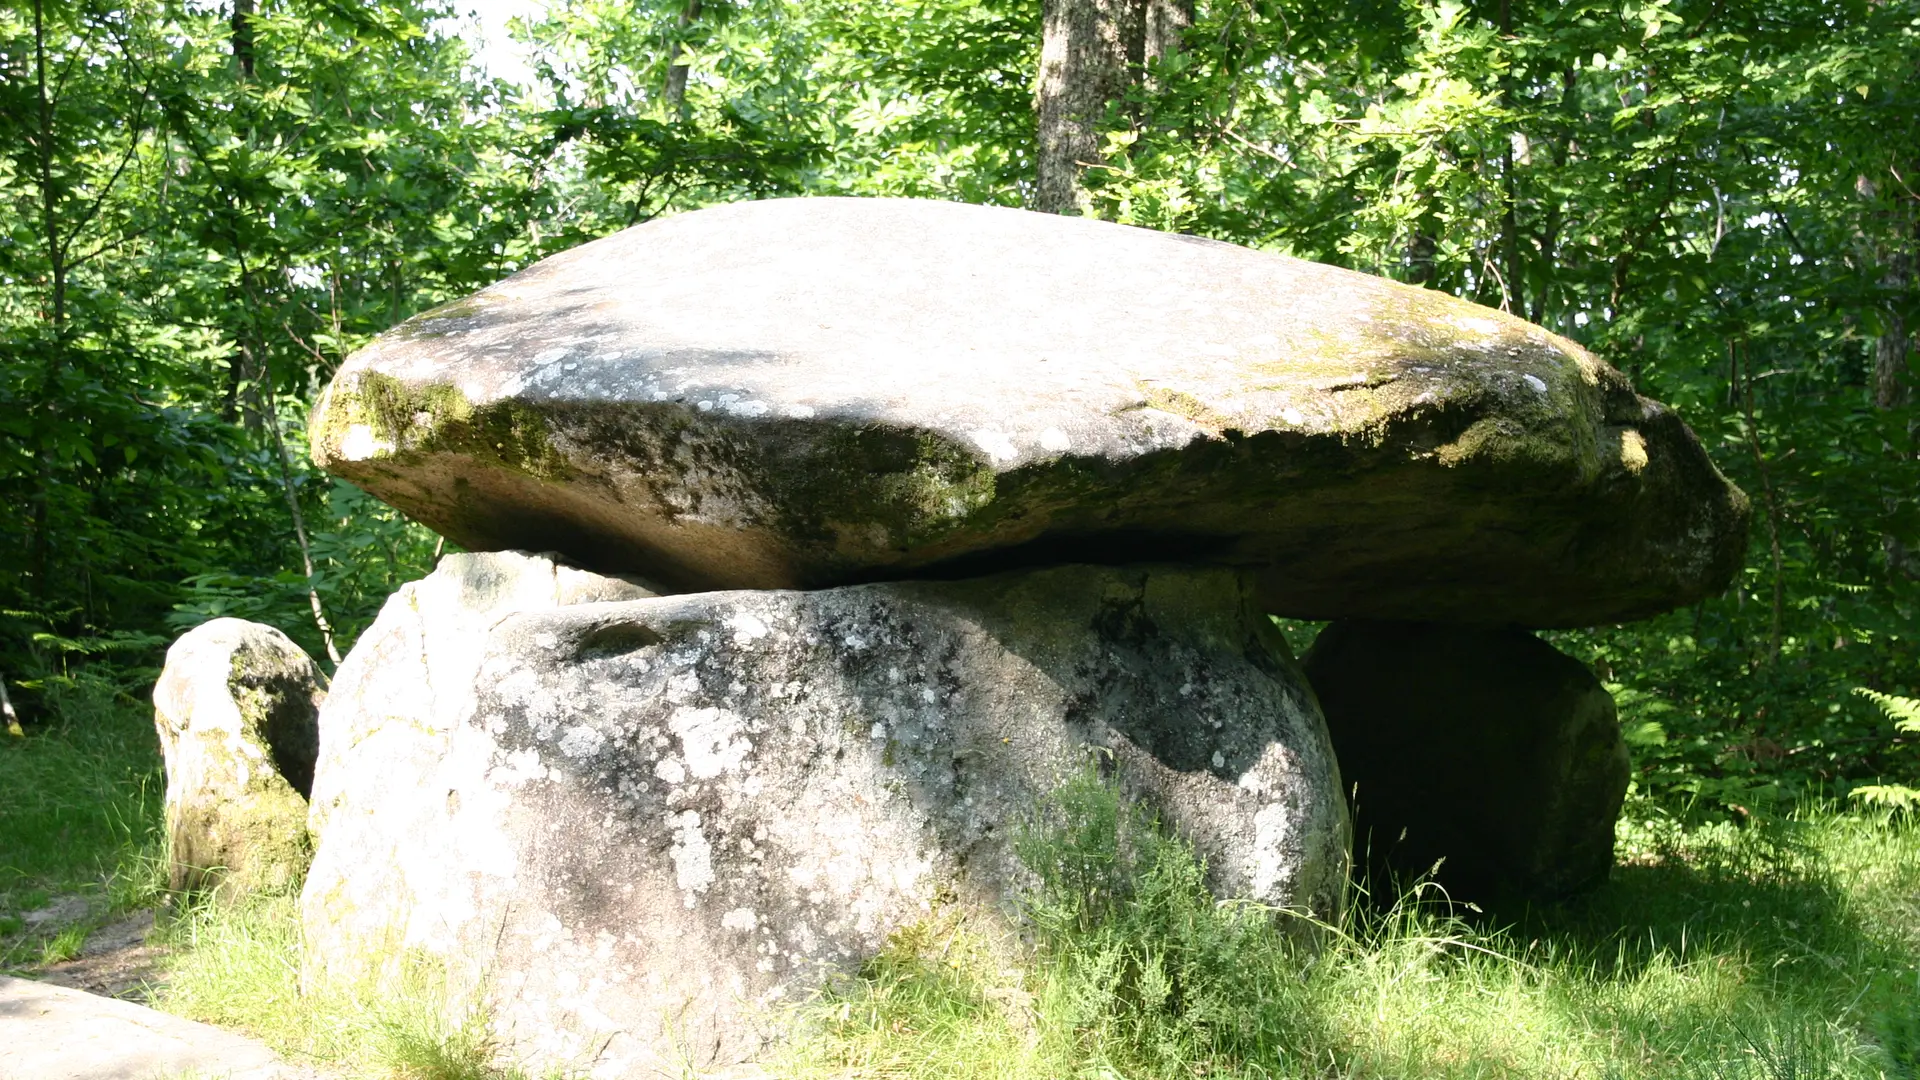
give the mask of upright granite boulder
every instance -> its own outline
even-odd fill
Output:
[[[402,892],[411,867],[399,850],[404,839],[438,817],[421,800],[430,798],[429,777],[449,751],[453,724],[471,708],[472,685],[491,626],[511,614],[594,602],[643,598],[655,592],[637,581],[586,573],[542,554],[508,551],[454,554],[443,558],[431,576],[403,586],[388,601],[335,673],[332,693],[320,716],[321,756],[314,778],[309,826],[319,847],[306,896],[322,895],[349,872],[344,860],[359,860],[357,880],[375,910],[368,916],[384,926],[390,911],[382,897]],[[325,917],[350,923],[359,917],[355,908],[331,904]]]
[[[490,1000],[496,1033],[531,1067],[585,1067],[602,1076],[674,1075],[752,1058],[780,1029],[779,1009],[879,952],[892,933],[955,906],[984,919],[1010,912],[1032,879],[1013,852],[1020,829],[1043,821],[1051,794],[1087,770],[1100,769],[1126,802],[1145,806],[1204,855],[1217,892],[1331,919],[1343,902],[1349,835],[1337,769],[1314,698],[1243,576],[1224,570],[1058,568],[956,582],[896,582],[809,592],[733,591],[529,609],[496,621],[465,618],[475,662],[435,671],[403,722],[422,731],[401,770],[375,736],[326,754],[320,779],[328,822],[302,905],[315,963],[349,970],[405,949],[443,957],[456,987]],[[323,720],[324,733],[403,725],[358,715],[390,708],[370,682],[384,666],[441,646],[432,629],[410,637],[431,605],[416,588],[410,611],[397,600],[342,671]]]
[[[1266,610],[1307,618],[1365,617],[1558,627],[1628,620],[1689,603],[1722,589],[1743,556],[1747,504],[1678,418],[1578,345],[1519,319],[1435,292],[1233,245],[1072,218],[935,201],[806,199],[724,205],[646,224],[547,259],[488,289],[410,320],[346,361],[311,422],[315,461],[469,548],[551,548],[594,570],[639,572],[678,590],[814,587],[1065,562],[1179,562],[1255,570]]]
[[[166,813],[171,889],[215,888],[228,900],[252,892],[285,890],[299,883],[312,855],[306,821],[318,747],[316,712],[324,696],[322,675],[310,657],[278,629],[237,619],[222,617],[189,630],[171,646],[154,692],[155,720],[167,772]]]
[[[1526,631],[1425,623],[1343,622],[1328,625],[1303,664],[1321,703],[1354,804],[1356,845],[1369,864],[1380,899],[1431,871],[1455,900],[1492,902],[1559,898],[1604,880],[1613,863],[1614,829],[1629,779],[1629,761],[1610,694],[1582,664]]]

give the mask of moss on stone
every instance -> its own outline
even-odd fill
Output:
[[[799,532],[823,536],[846,530],[884,529],[887,545],[899,548],[927,543],[971,522],[978,512],[995,501],[998,479],[994,468],[972,451],[933,434],[875,426],[862,428],[795,428],[805,452],[793,454],[768,453],[752,439],[743,440],[741,458],[762,474],[755,487],[777,495],[784,526]]]
[[[179,891],[213,890],[220,899],[231,902],[256,893],[283,894],[297,892],[311,862],[314,847],[306,826],[307,803],[275,772],[253,768],[245,798],[206,801],[174,807],[170,813],[171,887]]]
[[[323,399],[312,424],[312,457],[324,467],[334,468],[355,460],[405,462],[431,453],[457,453],[527,476],[549,481],[569,479],[572,473],[564,455],[553,445],[550,423],[536,408],[512,398],[477,406],[457,387],[445,381],[414,385],[377,372],[361,372],[336,381]],[[358,426],[367,428],[369,453],[352,457],[345,453],[346,442]]]
[[[1141,388],[1147,406],[1188,420],[1217,437],[1228,430],[1241,428],[1244,424],[1216,410],[1197,397],[1186,392],[1159,386],[1150,386],[1142,384]]]

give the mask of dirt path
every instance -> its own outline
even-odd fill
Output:
[[[94,994],[140,1002],[147,998],[146,989],[161,978],[159,962],[166,951],[145,942],[154,925],[153,911],[139,911],[107,923],[90,932],[76,958],[40,968],[30,973],[39,981],[85,991]]]

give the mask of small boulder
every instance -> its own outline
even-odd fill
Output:
[[[432,752],[397,758],[371,738],[324,761],[322,787],[341,779],[302,904],[315,963],[351,969],[410,948],[444,958],[457,984],[490,997],[497,1034],[533,1065],[568,1068],[592,1058],[596,1075],[637,1077],[751,1060],[781,1028],[777,1010],[877,954],[894,933],[952,908],[989,920],[1011,913],[1033,882],[1013,844],[1064,783],[1097,767],[1129,805],[1145,806],[1205,857],[1216,892],[1334,919],[1347,881],[1348,825],[1332,751],[1312,695],[1244,578],[1231,572],[1067,567],[958,582],[900,582],[815,591],[720,592],[526,610],[497,621],[478,643],[466,682],[425,681],[415,723],[441,734]],[[379,699],[348,688],[359,656],[348,658],[322,721],[329,741]],[[415,656],[438,646],[431,633],[390,656]]]
[[[1748,506],[1679,418],[1576,343],[1497,310],[1380,278],[1227,244],[1076,218],[942,202],[811,198],[727,204],[648,223],[546,259],[499,284],[399,325],[344,362],[311,420],[313,460],[468,548],[549,547],[594,570],[640,572],[677,590],[821,587],[1072,562],[1208,564],[1256,570],[1265,609],[1298,617],[1434,619],[1541,627],[1590,625],[1652,615],[1721,591],[1743,559]]]
[[[1629,762],[1611,696],[1585,666],[1526,631],[1440,624],[1341,621],[1324,628],[1303,664],[1326,716],[1345,781],[1354,797],[1355,838],[1382,900],[1440,864],[1435,878],[1456,901],[1556,899],[1604,881],[1613,863],[1614,829],[1629,779]]]
[[[312,855],[305,820],[318,750],[317,710],[324,697],[324,678],[310,657],[279,629],[234,618],[219,618],[189,630],[171,646],[154,692],[155,719],[167,772],[166,811],[171,887],[176,890],[216,887],[228,899],[256,891],[281,891],[298,885]]]

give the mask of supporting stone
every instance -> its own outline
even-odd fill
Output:
[[[1629,764],[1611,696],[1584,666],[1526,631],[1440,624],[1342,621],[1325,628],[1303,664],[1320,700],[1354,804],[1356,842],[1371,871],[1376,898],[1390,901],[1412,881],[1431,872],[1455,900],[1491,902],[1561,897],[1589,887],[1606,878],[1613,860],[1614,826],[1629,778]]]
[[[237,619],[222,617],[192,629],[172,645],[154,692],[155,719],[167,770],[166,814],[171,887],[176,890],[216,887],[227,900],[255,891],[278,891],[298,886],[311,854],[305,819],[318,748],[316,713],[323,696],[322,675],[309,656],[278,629]]]
[[[431,578],[397,597],[344,666],[323,718],[322,844],[302,902],[313,970],[346,973],[406,951],[441,958],[456,986],[489,1000],[497,1031],[525,1061],[621,1076],[752,1059],[779,1030],[778,1009],[879,952],[893,933],[947,909],[988,918],[1011,912],[1031,881],[1013,846],[1064,782],[1098,768],[1126,802],[1148,808],[1206,858],[1215,891],[1332,919],[1342,904],[1350,834],[1331,747],[1312,695],[1243,577],[1230,572],[1068,567],[959,582],[901,582],[806,592],[720,592],[524,610],[494,623],[436,610]],[[436,622],[474,634],[471,666],[435,668]],[[416,687],[399,717],[367,723],[367,710],[393,710],[380,679]]]

